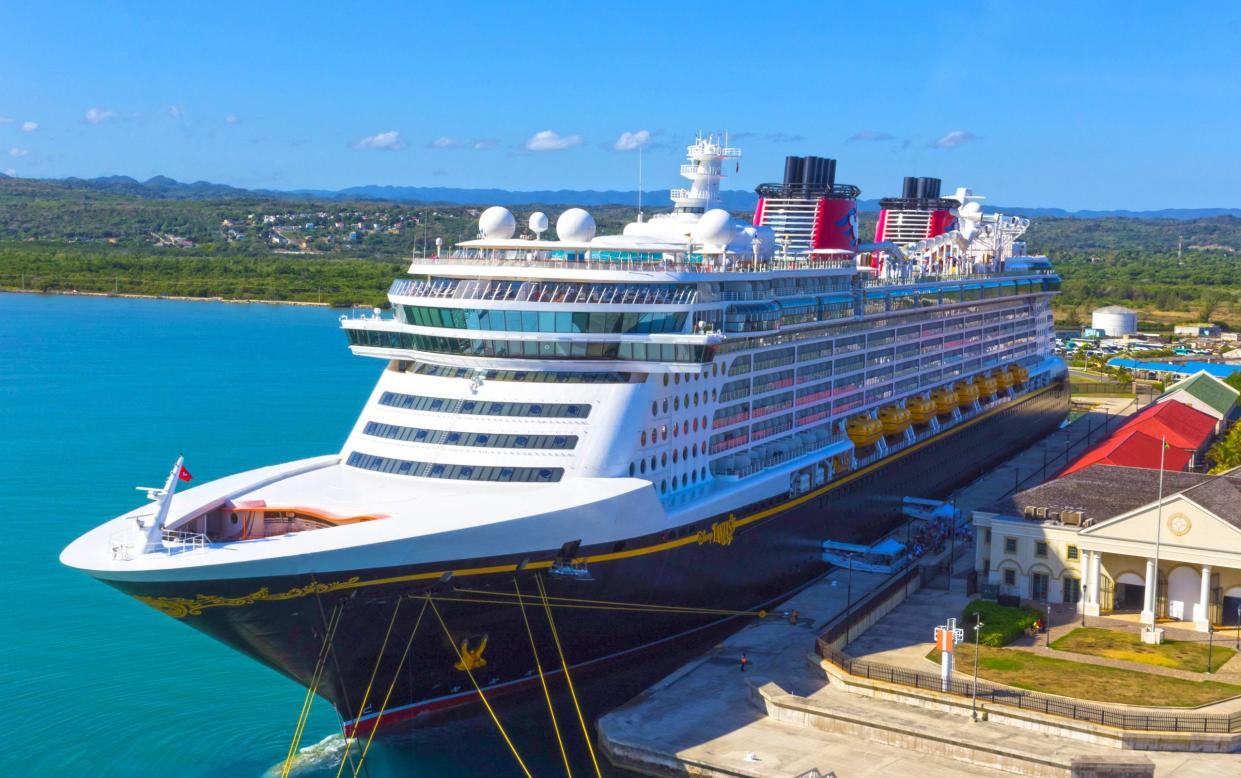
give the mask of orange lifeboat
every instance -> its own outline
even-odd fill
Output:
[[[953,412],[957,406],[959,401],[958,397],[954,390],[950,387],[942,387],[935,389],[932,393],[932,401],[938,414],[948,414]]]
[[[848,420],[846,427],[847,435],[856,446],[866,446],[875,444],[883,435],[883,425],[879,420],[867,415],[860,415]]]
[[[1004,369],[998,369],[993,372],[992,376],[1000,390],[1005,390],[1011,387],[1014,383],[1014,379],[1008,370]]]
[[[1014,364],[1009,366],[1009,371],[1015,383],[1025,383],[1029,377],[1028,371],[1023,366]]]
[[[878,414],[884,435],[898,435],[904,432],[912,422],[912,413],[906,408],[894,404],[882,407]]]
[[[995,394],[998,388],[996,380],[987,374],[979,374],[974,376],[972,380],[974,385],[978,388],[979,395],[984,397]]]
[[[979,396],[979,387],[974,383],[962,380],[958,381],[954,384],[954,389],[957,395],[958,405],[963,406],[968,406],[977,400]]]
[[[916,396],[906,400],[906,409],[910,412],[912,422],[918,424],[923,424],[928,423],[935,414],[937,409],[937,404],[934,400],[921,396]],[[952,406],[949,406],[949,413]]]

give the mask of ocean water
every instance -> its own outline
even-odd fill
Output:
[[[88,528],[140,504],[146,498],[133,487],[159,483],[179,453],[198,483],[257,466],[338,450],[381,370],[380,362],[350,355],[333,310],[284,306],[0,294],[0,581],[4,594],[0,632],[0,775],[181,776],[264,776],[284,759],[305,690],[275,672],[57,562],[60,549]],[[449,723],[382,741],[366,759],[366,775],[521,775],[487,718]],[[498,706],[534,775],[563,774],[559,753],[550,739],[545,708],[508,703]],[[335,711],[318,699],[311,714],[294,774],[302,778],[335,775],[343,747]],[[589,690],[583,704],[589,717],[635,693],[679,660],[669,655],[612,675]],[[566,729],[576,774],[593,773],[579,730]],[[557,700],[562,728],[574,719],[562,694]]]

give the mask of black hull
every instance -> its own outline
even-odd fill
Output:
[[[526,618],[545,671],[559,670],[560,659],[534,577],[540,576],[552,601],[557,636],[575,679],[611,661],[689,636],[742,626],[751,615],[729,617],[725,611],[752,612],[777,603],[826,572],[820,545],[827,538],[868,543],[899,523],[903,496],[942,497],[1058,427],[1068,411],[1068,385],[1060,382],[1027,394],[795,500],[782,496],[665,533],[577,551],[580,557],[604,557],[588,563],[589,579],[550,573],[548,565],[558,553],[444,561],[430,566],[362,570],[318,577],[293,577],[156,587],[120,584],[120,588],[305,685],[310,683],[331,614],[339,606],[341,615],[317,692],[335,706],[349,732],[371,728],[391,685],[383,726],[455,708],[478,699],[467,673],[455,667],[460,658],[454,645],[473,651],[486,642],[474,675],[488,697],[539,687]],[[673,607],[677,612],[591,606],[591,600]],[[393,679],[418,617],[422,618],[399,676]],[[515,586],[528,598],[524,610],[516,604]],[[446,581],[439,571],[457,571]],[[429,593],[435,606],[423,609]]]

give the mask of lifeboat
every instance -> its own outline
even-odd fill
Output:
[[[920,396],[916,396],[906,400],[906,407],[910,414],[912,423],[923,424],[928,423],[935,414],[937,409],[937,404],[935,400]],[[951,412],[951,407],[956,404],[954,400],[952,405],[948,406],[948,412]]]
[[[912,414],[908,409],[897,405],[890,405],[880,408],[878,415],[884,435],[898,435],[904,432],[910,425],[912,421]]]
[[[954,384],[954,389],[957,395],[958,405],[963,406],[968,406],[977,400],[979,396],[979,387],[974,383],[962,380],[958,381]]]
[[[995,394],[998,388],[996,380],[987,374],[979,374],[974,376],[972,380],[974,385],[978,388],[979,395],[984,397]]]
[[[848,420],[846,427],[847,435],[856,446],[865,446],[872,445],[883,436],[883,425],[879,420],[867,415],[860,415]]]
[[[936,412],[942,414],[949,414],[958,406],[958,397],[951,387],[942,387],[935,389],[932,393],[932,401],[934,404]]]
[[[1014,364],[1009,366],[1009,371],[1015,383],[1025,383],[1028,379],[1029,375],[1027,370],[1023,366]]]
[[[1005,390],[1011,387],[1014,382],[1012,375],[1005,369],[1000,369],[993,371],[992,376],[1000,390]]]

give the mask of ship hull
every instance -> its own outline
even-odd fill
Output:
[[[488,698],[538,688],[537,665],[553,676],[567,663],[575,680],[615,660],[697,644],[692,638],[739,626],[827,572],[820,546],[825,538],[869,543],[900,523],[903,496],[941,497],[1053,430],[1068,413],[1068,385],[1058,380],[1044,389],[1021,396],[797,499],[780,496],[663,533],[575,551],[578,557],[597,559],[573,574],[550,566],[562,550],[441,561],[431,565],[344,571],[329,574],[182,584],[112,584],[309,687],[324,656],[316,692],[335,706],[348,733],[431,718],[477,702],[476,681]]]

